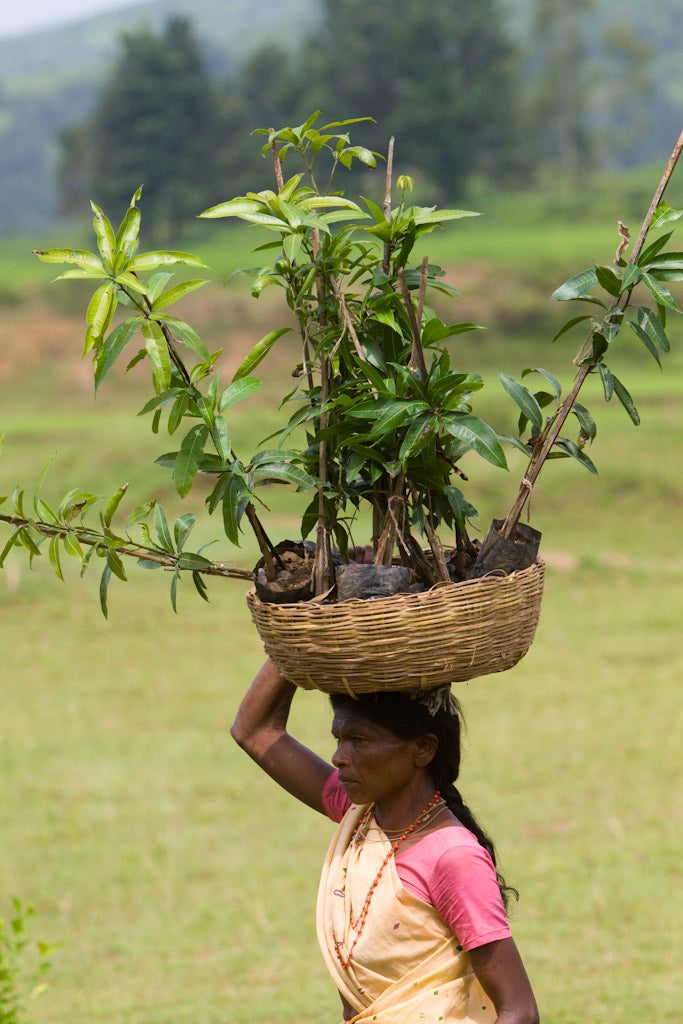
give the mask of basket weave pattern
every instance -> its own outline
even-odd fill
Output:
[[[310,602],[282,605],[261,602],[253,590],[247,596],[248,607],[268,655],[276,662],[286,677],[302,688],[355,694],[380,690],[427,689],[509,669],[523,657],[531,645],[539,618],[545,566],[540,558],[531,567],[505,576],[489,576],[460,583],[442,583],[421,594],[402,594],[374,600],[350,600],[331,605]]]

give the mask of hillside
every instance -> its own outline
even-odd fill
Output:
[[[83,120],[95,102],[97,90],[117,52],[120,33],[144,26],[157,30],[173,15],[180,14],[191,18],[213,73],[222,78],[229,78],[246,54],[258,44],[275,39],[294,45],[315,24],[316,0],[233,0],[154,0],[56,28],[0,41],[0,234],[32,230],[56,218],[57,200],[54,179],[59,134],[66,126]]]
[[[152,0],[71,24],[0,41],[0,234],[32,230],[55,219],[57,206],[54,178],[60,132],[68,125],[81,121],[94,104],[98,87],[116,55],[120,33],[145,25],[157,30],[174,13],[191,17],[212,71],[220,78],[230,78],[246,54],[258,44],[275,39],[293,46],[315,25],[318,9],[317,0],[167,0]],[[614,26],[616,18],[650,48],[653,89],[643,116],[643,142],[630,156],[631,163],[659,160],[668,153],[683,121],[683,64],[680,60],[680,47],[683,36],[683,10],[679,0],[662,0],[652,9],[635,0],[622,0],[617,11],[611,0],[598,0],[586,18],[586,37],[591,40],[593,68],[608,60],[601,42],[606,25]],[[618,69],[612,72],[612,92],[604,93],[598,102],[596,129],[606,138],[619,135],[621,112],[629,102],[620,86]],[[510,27],[529,56],[531,14],[535,0],[504,0],[510,12]]]

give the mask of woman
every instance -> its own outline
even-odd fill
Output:
[[[236,741],[272,778],[302,802],[340,823],[327,855],[320,884],[317,917],[318,936],[326,964],[339,989],[346,1019],[357,1024],[538,1024],[538,1015],[531,987],[507,923],[504,902],[509,891],[495,869],[495,850],[454,787],[460,760],[459,714],[448,687],[429,692],[365,694],[358,698],[333,694],[333,735],[338,743],[330,765],[287,733],[288,716],[295,690],[269,659],[257,675],[241,705],[231,732]]]

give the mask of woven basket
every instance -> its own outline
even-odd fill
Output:
[[[460,583],[442,583],[423,593],[398,595],[374,600],[350,600],[331,605],[307,601],[283,606],[262,602],[252,590],[247,596],[248,607],[268,655],[275,661],[285,676],[302,688],[355,694],[381,690],[427,689],[509,669],[523,657],[531,645],[539,618],[545,566],[540,558],[531,567],[505,576],[489,576]]]

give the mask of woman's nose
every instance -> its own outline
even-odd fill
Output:
[[[348,756],[345,750],[345,745],[339,742],[332,757],[332,763],[336,769],[345,764],[348,764]]]

